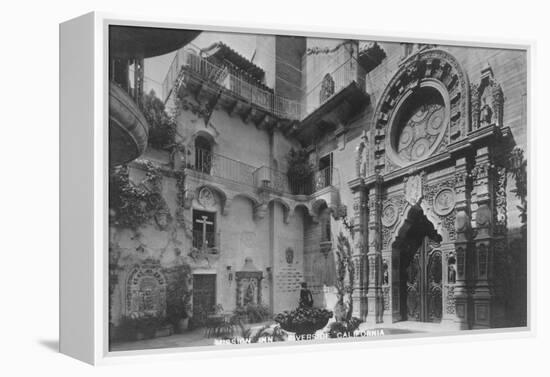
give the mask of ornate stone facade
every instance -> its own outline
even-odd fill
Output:
[[[221,305],[226,313],[251,304],[264,306],[274,314],[297,307],[301,282],[306,282],[313,295],[314,305],[333,310],[338,299],[336,291],[336,241],[340,233],[350,241],[353,271],[351,284],[352,315],[370,324],[411,320],[440,322],[459,329],[495,327],[505,323],[506,307],[516,302],[509,295],[511,217],[509,208],[516,208],[506,156],[514,145],[511,126],[521,130],[519,117],[510,118],[504,103],[520,108],[514,88],[524,83],[499,82],[505,75],[499,66],[493,50],[479,53],[483,61],[469,57],[467,48],[424,45],[408,49],[402,60],[391,43],[377,43],[377,65],[362,51],[358,61],[354,43],[343,42],[333,47],[304,46],[303,59],[319,59],[336,51],[352,61],[353,72],[343,84],[335,70],[324,67],[308,77],[319,77],[311,89],[320,105],[301,120],[284,118],[271,92],[265,91],[256,100],[251,93],[236,93],[234,77],[228,74],[211,80],[183,65],[171,100],[176,111],[178,158],[166,151],[150,151],[127,166],[128,192],[139,195],[142,206],[131,207],[140,223],[133,227],[112,220],[110,237],[113,314],[114,325],[130,313],[166,314],[169,279],[163,276],[168,269],[186,266],[191,317],[200,315],[193,305]],[[301,148],[313,170],[311,182],[287,175],[288,153]],[[357,65],[369,65],[369,72],[358,70]],[[273,98],[272,105],[266,105],[265,97]],[[493,67],[486,66],[490,56]]]
[[[503,269],[498,278],[492,272],[495,267],[495,245],[499,245],[499,254],[505,255],[503,238],[507,228],[506,168],[495,165],[493,145],[503,145],[502,154],[509,144],[509,130],[502,126],[502,88],[495,80],[491,68],[482,69],[480,84],[472,86],[471,97],[469,79],[458,61],[449,53],[437,48],[420,50],[406,59],[385,88],[374,113],[375,136],[371,143],[368,157],[363,157],[365,143],[361,141],[357,150],[357,176],[361,178],[350,183],[352,189],[365,192],[369,197],[367,215],[362,226],[368,234],[369,277],[368,282],[369,315],[374,322],[402,320],[412,315],[417,321],[421,314],[406,313],[413,299],[400,280],[412,273],[409,255],[423,243],[414,240],[415,234],[425,233],[428,238],[438,238],[445,257],[439,259],[435,271],[430,253],[420,262],[418,273],[436,273],[425,277],[427,292],[433,292],[435,281],[440,281],[441,315],[426,314],[426,320],[453,323],[459,328],[486,327],[497,325],[499,305],[504,292],[497,293],[497,287],[502,287]],[[378,264],[377,257],[382,250],[398,266],[388,269],[386,264]],[[373,159],[375,170],[365,175],[362,161]],[[384,304],[380,308],[377,299],[380,289]],[[426,293],[425,303],[430,307],[432,298]],[[379,279],[388,270],[391,277]],[[482,142],[478,141],[480,131],[483,135]],[[403,118],[403,113],[413,115]]]

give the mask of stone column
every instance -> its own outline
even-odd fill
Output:
[[[492,180],[493,169],[489,147],[485,146],[477,149],[475,158],[474,179],[472,193],[472,212],[475,211],[474,240],[472,259],[468,266],[472,268],[473,279],[476,283],[472,287],[472,294],[473,306],[470,311],[473,328],[488,328],[491,324],[491,315],[492,293],[490,263],[493,260],[492,255],[493,243],[492,238],[493,232],[493,178]]]
[[[373,185],[368,188],[368,221],[367,226],[368,230],[367,241],[368,279],[367,302],[368,309],[367,322],[373,324],[383,322],[383,310],[382,277],[382,258],[381,249],[382,245],[381,238],[381,194],[382,182],[380,177],[377,178]]]
[[[456,198],[455,209],[456,213],[455,226],[456,233],[455,248],[456,270],[456,282],[453,286],[448,283],[447,296],[447,301],[445,307],[446,317],[455,322],[458,328],[463,329],[469,328],[468,308],[471,300],[468,289],[468,283],[469,283],[467,266],[473,255],[471,251],[471,220],[469,206],[471,190],[469,182],[466,157],[463,157],[456,160],[455,167],[455,175],[456,179],[455,190]],[[453,296],[454,298],[454,308],[453,305]]]
[[[366,253],[365,249],[366,227],[366,218],[367,200],[364,185],[361,183],[353,188],[354,200],[352,217],[353,221],[353,227],[352,231],[353,235],[352,247],[353,259],[355,270],[352,299],[353,303],[353,310],[352,315],[365,321],[367,316],[366,283],[367,276],[366,271]]]
[[[493,207],[494,211],[493,240],[493,251],[492,258],[489,265],[489,275],[493,288],[493,298],[491,318],[491,326],[496,327],[502,326],[506,324],[506,318],[505,297],[509,292],[511,286],[518,283],[510,281],[509,271],[507,267],[509,255],[507,232],[507,202],[506,198],[507,182],[507,170],[505,166],[506,162],[500,158],[498,163],[493,172]]]

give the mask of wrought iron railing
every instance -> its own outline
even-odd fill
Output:
[[[193,230],[192,245],[195,248],[203,250],[215,248],[219,247],[219,232],[204,232],[204,234],[202,230]]]
[[[339,181],[337,169],[329,167],[313,172],[310,176],[302,178],[291,178],[286,173],[264,166],[257,169],[254,173],[254,185],[258,187],[276,192],[286,193],[296,195],[309,195],[326,187],[333,186],[339,186]]]
[[[293,101],[281,96],[276,95],[270,91],[248,82],[242,78],[230,72],[225,68],[214,64],[194,51],[189,49],[181,49],[177,51],[162,85],[165,100],[168,98],[174,88],[179,85],[180,73],[184,70],[194,73],[199,76],[208,81],[213,82],[229,90],[243,99],[268,111],[279,117],[293,120],[300,119],[301,109],[301,104],[297,101]]]
[[[207,81],[213,82],[229,90],[243,99],[281,118],[296,120],[301,120],[323,104],[348,85],[354,82],[364,91],[366,91],[365,81],[366,77],[366,72],[357,62],[355,58],[350,58],[341,64],[337,68],[330,72],[334,85],[332,94],[321,99],[318,94],[322,83],[322,79],[312,85],[305,88],[304,101],[295,101],[276,94],[259,86],[252,84],[244,79],[230,72],[225,68],[214,64],[187,47],[177,51],[162,85],[164,99],[167,100],[173,89],[179,85],[182,72],[188,71],[193,73]]]
[[[277,170],[270,168],[266,166],[262,166],[254,172],[254,183],[256,187],[265,188],[269,189],[276,192],[289,192],[289,182],[287,174]]]
[[[313,193],[327,187],[332,186],[339,187],[339,177],[337,173],[337,169],[332,167],[329,167],[313,172]]]
[[[254,175],[255,167],[213,152],[195,147],[195,165],[191,168],[199,172],[251,186],[254,186]]]
[[[323,84],[323,77],[319,77],[311,86],[306,87],[305,101],[306,103],[302,107],[302,119],[321,106],[336,94],[353,82],[362,90],[366,92],[366,73],[362,67],[357,62],[355,58],[351,57],[344,62],[336,67],[333,71],[329,73],[331,77],[333,86],[327,96],[320,96],[321,88]]]

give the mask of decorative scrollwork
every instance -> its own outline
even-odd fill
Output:
[[[446,303],[445,308],[446,306],[446,313],[451,315],[455,314],[456,310],[456,302],[454,292],[455,287],[451,285],[449,285],[445,288],[447,288],[447,292]]]
[[[502,235],[506,233],[507,225],[507,213],[506,206],[507,204],[506,195],[507,175],[506,168],[500,167],[495,170],[495,200],[494,210],[495,222],[494,233],[498,235]]]

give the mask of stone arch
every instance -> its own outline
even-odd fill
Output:
[[[227,195],[223,189],[215,185],[209,183],[205,183],[197,187],[195,191],[195,197],[198,203],[202,205],[200,196],[202,189],[206,188],[213,192],[219,197],[220,201],[219,205],[221,214],[223,215],[227,215],[229,209],[226,205],[228,199]]]
[[[405,233],[409,231],[416,216],[425,216],[428,221],[433,225],[433,232],[440,234],[442,227],[436,225],[437,223],[433,221],[434,219],[432,215],[427,211],[426,207],[422,205],[422,203],[414,205],[407,203],[405,209],[401,218],[397,226],[391,241],[390,244],[391,245],[395,242],[398,237],[402,237]]]
[[[426,321],[428,304],[417,305],[421,302],[426,303],[431,302],[439,313],[436,317],[441,321],[441,310],[443,301],[442,294],[442,284],[443,255],[441,243],[443,239],[436,226],[432,221],[434,216],[430,216],[420,202],[414,205],[407,203],[406,209],[403,211],[403,215],[394,231],[390,245],[391,249],[391,278],[392,292],[392,315],[393,321],[397,321],[411,318],[407,317],[413,312],[415,320]],[[433,287],[438,294],[434,296],[427,294],[428,278],[433,271],[437,271],[439,279],[436,279],[437,287]],[[389,301],[389,296],[384,299]]]
[[[441,242],[444,243],[450,242],[448,237],[448,233],[443,226],[442,222],[436,214],[428,207],[424,201],[421,201],[414,206],[407,202],[405,204],[396,224],[393,228],[393,232],[388,243],[388,247],[391,248],[399,235],[407,231],[410,220],[411,210],[422,210],[423,214],[434,227],[434,229],[442,238]]]
[[[210,174],[213,166],[214,154],[213,156],[214,148],[214,136],[210,133],[204,130],[199,130],[193,135],[193,139],[192,143],[194,152],[194,169],[203,173]]]
[[[226,201],[224,211],[225,214],[229,213],[232,204],[235,199],[240,198],[247,200],[251,204],[252,208],[252,213],[255,220],[263,218],[265,215],[265,206],[254,196],[247,193],[237,193]]]
[[[252,195],[251,195],[247,193],[236,193],[228,202],[237,198],[242,198],[246,199],[251,203],[253,207],[256,207],[261,204],[259,200]]]
[[[151,260],[145,260],[143,263],[135,265],[129,268],[126,289],[126,311],[127,315],[131,316],[135,315],[139,316],[144,314],[151,315],[164,316],[166,309],[166,279],[159,264]]]
[[[312,211],[310,207],[305,203],[297,203],[292,210],[294,212],[296,212],[297,209],[299,209],[303,210],[306,215],[311,216]]]
[[[331,74],[327,73],[323,78],[323,79],[321,83],[321,88],[319,94],[319,103],[321,104],[323,103],[331,97],[335,92],[335,82]]]
[[[280,198],[272,198],[268,201],[267,205],[271,204],[272,203],[277,203],[281,205],[283,209],[283,220],[286,225],[289,221],[289,217],[291,209],[290,205],[287,202]]]
[[[449,143],[465,137],[470,128],[470,110],[469,106],[470,96],[470,88],[467,75],[455,57],[445,50],[434,48],[419,51],[405,60],[387,85],[378,102],[373,117],[375,127],[374,136],[371,142],[372,156],[375,170],[380,172],[393,170],[394,165],[401,166],[403,161],[396,160],[388,150],[391,146],[390,140],[399,107],[404,105],[406,99],[422,88],[431,88],[440,94],[445,105],[445,111],[448,116],[444,124],[446,136],[439,139],[435,148],[430,150],[430,154],[437,153],[445,148]]]
[[[201,138],[201,137],[205,139],[213,146],[217,144],[215,139],[216,135],[209,129],[200,129],[202,130],[197,130],[194,134],[193,132],[192,139],[193,143],[195,142],[197,138]]]

